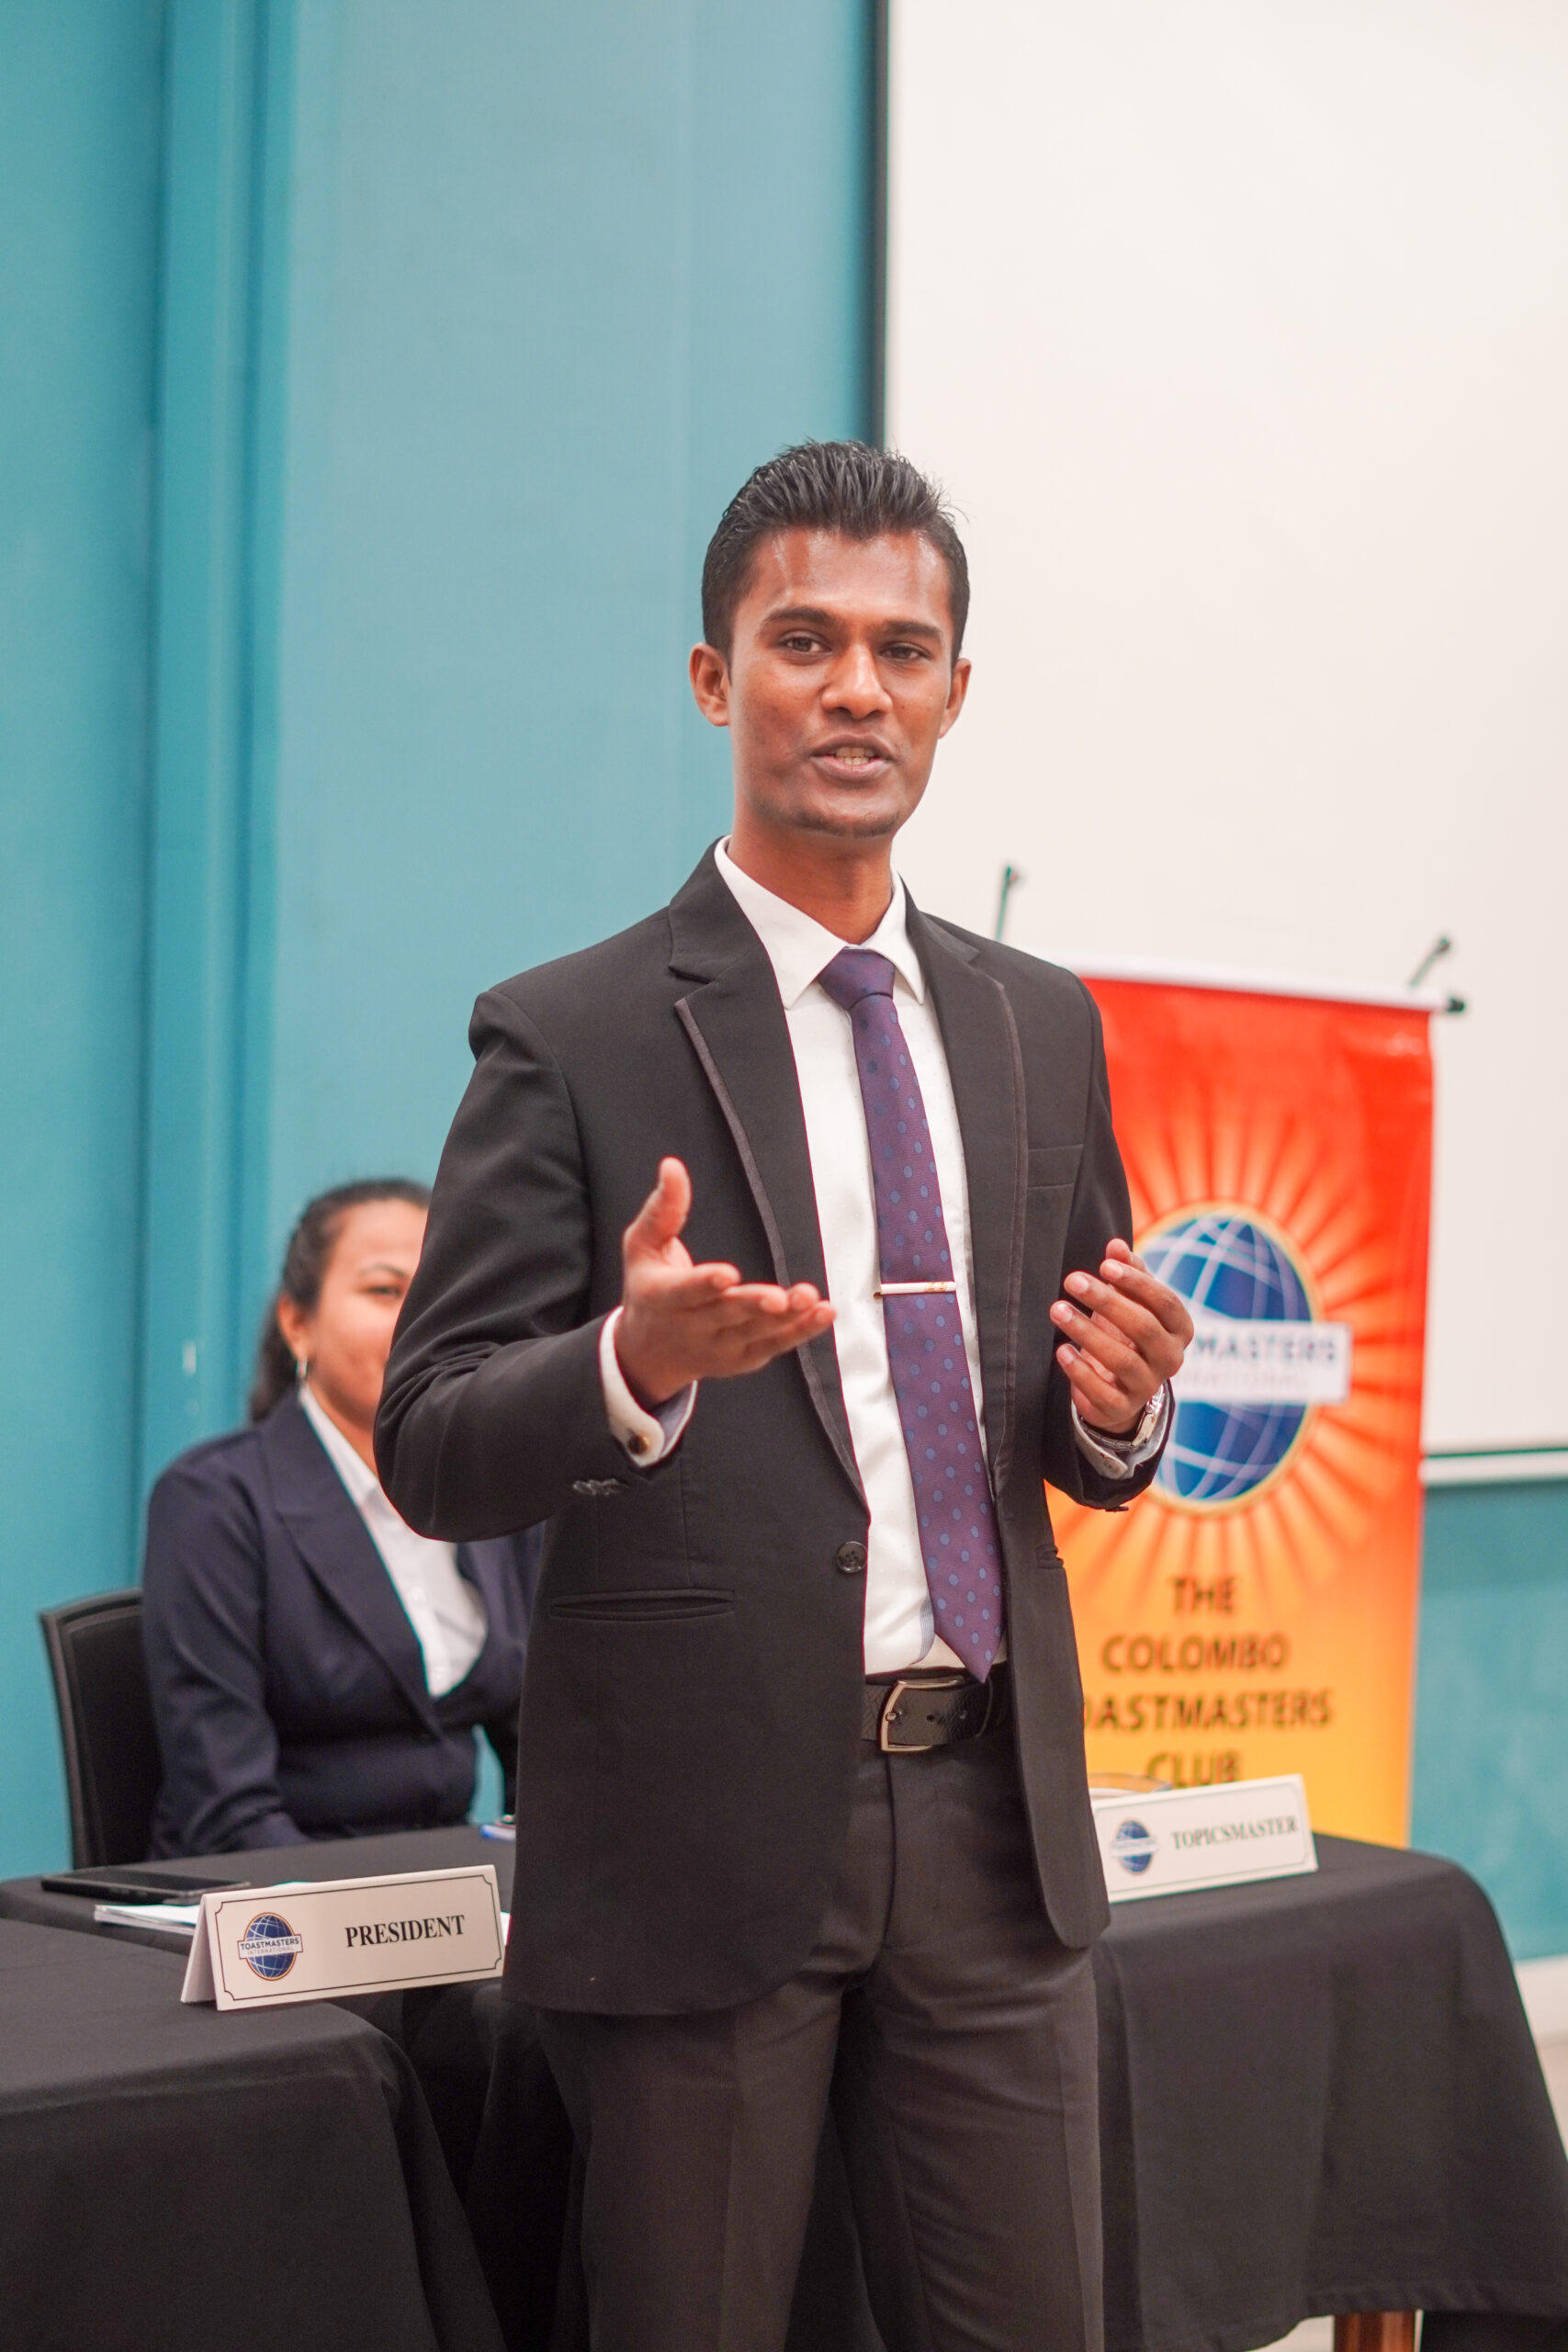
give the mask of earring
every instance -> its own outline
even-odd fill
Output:
[[[296,1358],[296,1377],[297,1392],[302,1392],[308,1384],[310,1367],[308,1359],[302,1354]]]

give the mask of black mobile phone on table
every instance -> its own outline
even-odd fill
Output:
[[[100,1866],[44,1877],[40,1883],[43,1890],[125,1904],[191,1903],[208,1892],[239,1890],[252,1883],[247,1881],[214,1881],[209,1874],[145,1870],[129,1866]]]

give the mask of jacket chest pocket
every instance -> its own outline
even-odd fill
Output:
[[[1076,1183],[1082,1154],[1082,1145],[1077,1143],[1029,1148],[1027,1182],[1031,1192],[1060,1186],[1070,1187]]]

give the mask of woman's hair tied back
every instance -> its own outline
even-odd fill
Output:
[[[251,1422],[262,1421],[297,1385],[298,1366],[278,1326],[277,1307],[286,1298],[303,1313],[311,1314],[319,1302],[323,1281],[345,1218],[355,1208],[385,1201],[399,1201],[424,1210],[430,1205],[430,1188],[415,1180],[400,1177],[361,1179],[325,1190],[307,1202],[288,1237],[276,1291],[268,1304],[260,1333],[248,1408]]]

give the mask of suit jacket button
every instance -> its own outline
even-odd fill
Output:
[[[866,1568],[867,1554],[865,1544],[852,1540],[840,1544],[834,1556],[834,1565],[840,1573],[852,1576],[863,1574]]]

